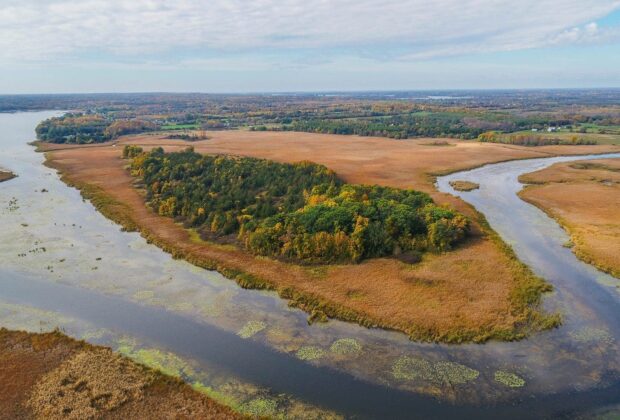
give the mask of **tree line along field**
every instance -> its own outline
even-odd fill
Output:
[[[526,145],[557,144],[570,140],[570,144],[587,144],[593,142],[613,143],[619,141],[620,108],[613,99],[620,99],[620,92],[612,91],[550,91],[513,93],[477,92],[436,101],[432,96],[418,96],[405,92],[394,94],[278,95],[141,94],[77,96],[45,98],[49,106],[72,105],[79,110],[65,117],[50,120],[39,127],[38,134],[41,140],[59,143],[102,142],[127,134],[158,130],[168,131],[245,129],[259,131],[289,131],[385,137],[400,139],[420,137],[446,137],[476,140],[482,134],[492,132],[497,133],[502,142],[509,142],[512,135],[542,138],[542,142],[530,142]],[[26,98],[0,97],[0,109],[15,107],[22,101],[22,106],[33,106]],[[571,133],[568,137],[560,134]]]

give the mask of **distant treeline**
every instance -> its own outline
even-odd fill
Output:
[[[331,134],[352,134],[364,136],[375,136],[402,139],[414,137],[448,137],[466,139],[475,139],[482,133],[492,130],[507,132],[529,129],[535,127],[542,127],[546,121],[539,118],[517,118],[506,113],[482,112],[462,109],[441,111],[435,109],[430,111],[416,112],[407,114],[364,117],[335,119],[333,118],[297,120],[282,127],[286,130]]]
[[[499,143],[516,145],[527,146],[563,145],[595,145],[598,143],[594,140],[590,140],[574,136],[569,139],[563,139],[550,137],[546,137],[543,135],[506,135],[494,132],[488,132],[480,135],[477,139],[481,142]]]
[[[124,151],[125,157],[133,157],[132,174],[143,178],[150,206],[161,215],[172,217],[197,230],[206,239],[232,237],[254,254],[263,255],[314,263],[357,262],[363,259],[405,253],[418,256],[425,251],[446,251],[466,236],[470,224],[464,216],[452,210],[436,206],[428,195],[421,192],[385,187],[345,184],[330,170],[323,166],[308,162],[286,164],[260,159],[201,155],[190,149],[182,152],[166,153],[160,148],[144,154],[138,147],[128,146]]]
[[[97,114],[76,114],[70,113],[63,116],[45,120],[36,127],[37,138],[40,140],[53,143],[72,143],[77,144],[100,143],[128,134],[132,134],[156,130],[158,126],[150,122],[138,120],[111,120]]]

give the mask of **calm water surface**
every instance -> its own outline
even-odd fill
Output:
[[[142,362],[160,366],[247,412],[287,417],[328,417],[335,414],[363,418],[511,417],[516,418],[569,415],[603,409],[620,401],[618,340],[620,336],[620,282],[578,261],[563,245],[567,234],[539,210],[517,198],[518,176],[560,161],[580,158],[552,158],[496,164],[438,179],[438,188],[461,196],[485,214],[491,224],[529,266],[556,286],[556,291],[545,298],[546,308],[564,313],[565,326],[521,342],[455,346],[410,343],[402,334],[368,329],[336,321],[308,326],[306,314],[292,308],[272,293],[244,290],[220,275],[174,259],[134,233],[120,232],[119,227],[103,217],[73,189],[64,185],[54,171],[42,166],[43,157],[26,144],[33,139],[36,123],[56,113],[0,114],[0,167],[14,171],[20,177],[0,185],[0,326],[38,331],[60,327],[73,336],[112,347]],[[454,178],[480,182],[481,189],[470,193],[454,193],[447,183]],[[499,380],[507,374],[513,381]]]

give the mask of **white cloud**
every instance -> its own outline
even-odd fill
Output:
[[[62,60],[85,54],[94,55],[107,54],[146,61],[154,56],[165,57],[176,51],[193,51],[197,57],[206,57],[228,52],[254,53],[260,51],[302,50],[318,53],[322,50],[338,48],[369,49],[398,48],[404,58],[417,59],[473,52],[504,51],[558,44],[592,42],[608,39],[611,33],[604,33],[592,22],[620,7],[620,0],[437,0],[430,2],[425,0],[170,0],[2,0],[0,7],[0,62],[38,60]]]

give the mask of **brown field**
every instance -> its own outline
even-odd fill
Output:
[[[222,406],[177,380],[137,364],[102,347],[97,347],[76,341],[59,333],[33,334],[0,329],[0,417],[9,419],[72,419],[95,418],[115,419],[138,418],[162,419],[166,418],[185,419],[204,418],[233,419],[242,417],[226,407]]]
[[[570,234],[576,256],[615,276],[620,278],[620,218],[617,213],[620,206],[620,159],[602,159],[589,161],[559,163],[543,170],[524,175],[519,179],[523,182],[532,184],[519,193],[522,198],[540,208],[556,219]]]
[[[269,287],[319,319],[326,315],[366,325],[400,330],[417,340],[453,342],[521,338],[531,330],[556,325],[557,318],[539,313],[537,306],[541,293],[549,287],[523,266],[476,212],[461,200],[435,191],[433,174],[445,173],[478,166],[486,163],[559,154],[595,153],[618,149],[598,146],[555,146],[532,148],[446,140],[455,147],[438,147],[431,144],[433,140],[393,140],[378,138],[313,134],[227,131],[209,133],[210,140],[189,143],[154,135],[125,137],[117,145],[92,148],[59,148],[48,144],[48,165],[60,170],[64,181],[78,188],[107,216],[129,229],[138,230],[149,240],[176,256],[206,268],[216,269],[246,287]],[[470,239],[456,250],[445,254],[428,256],[419,264],[411,265],[392,259],[373,259],[358,265],[329,266],[319,274],[309,268],[263,258],[256,258],[241,250],[196,240],[184,229],[170,219],[159,216],[146,207],[141,193],[133,186],[134,180],[125,169],[127,162],[120,158],[122,144],[138,144],[145,147],[162,146],[169,151],[192,146],[199,152],[242,155],[267,158],[284,162],[309,160],[329,166],[348,182],[378,184],[404,188],[413,188],[429,192],[438,203],[454,206],[473,219],[473,231]]]
[[[7,181],[16,177],[17,176],[10,172],[0,171],[0,182],[2,182]]]

